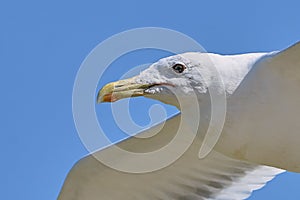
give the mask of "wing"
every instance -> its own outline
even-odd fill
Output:
[[[237,160],[231,159],[213,150],[208,156],[203,159],[198,159],[198,154],[201,140],[197,137],[188,150],[177,160],[172,164],[162,169],[152,172],[140,174],[124,173],[110,168],[98,161],[94,156],[90,155],[79,161],[71,170],[66,179],[58,199],[63,200],[94,200],[98,199],[105,200],[116,200],[120,199],[124,200],[141,199],[145,200],[162,199],[200,199],[223,199],[238,200],[247,198],[252,191],[262,187],[277,174],[284,171],[275,168],[260,166]],[[147,139],[131,138],[123,141],[118,144],[120,148],[136,152],[145,152],[154,150],[163,146],[173,138],[181,118],[179,114],[166,122],[163,128],[159,133],[152,137]],[[117,162],[122,163],[131,162],[130,158],[113,155],[109,147],[93,154],[95,155],[100,154],[109,157]],[[141,133],[142,134],[152,134],[160,125]],[[139,165],[139,163],[134,164]]]
[[[232,148],[236,150],[225,154],[238,158],[265,165],[272,166],[296,172],[300,172],[300,159],[299,155],[300,147],[300,60],[300,42],[282,51],[270,53],[257,61],[228,101],[227,119],[230,119],[227,128],[228,133],[235,133],[227,140],[232,142]],[[225,148],[229,144],[224,144]]]

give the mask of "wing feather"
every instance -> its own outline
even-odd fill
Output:
[[[227,116],[228,122],[225,126],[228,133],[234,133],[227,137],[227,142],[221,150],[224,154],[264,165],[272,166],[296,172],[300,172],[300,158],[298,153],[300,150],[299,142],[300,119],[300,42],[282,51],[269,53],[255,63],[249,72],[233,94],[227,101]],[[230,142],[232,148],[227,148]],[[228,150],[232,152],[224,152]]]
[[[199,200],[216,199],[224,200],[243,199],[248,197],[252,191],[261,187],[277,174],[284,171],[268,167],[263,167],[237,160],[229,158],[213,150],[206,158],[200,160],[197,156],[201,142],[198,137],[188,150],[179,159],[169,166],[157,171],[141,174],[133,174],[120,172],[110,168],[100,162],[92,155],[90,155],[80,160],[71,170],[66,179],[58,199],[63,200],[92,200],[96,199],[107,200],[121,199],[124,200],[141,199],[145,200],[162,199],[176,199],[181,200],[186,199],[191,200],[195,199]],[[119,146],[125,149],[130,149],[138,152],[144,149],[152,149],[155,147],[159,147],[174,137],[170,131],[180,123],[180,114],[166,121],[164,128],[148,142],[143,139],[131,138],[121,142]],[[109,147],[96,153],[106,154],[111,157]],[[140,134],[147,134],[158,127],[154,127]],[[118,162],[130,162],[130,159],[123,158]],[[139,140],[144,142],[137,142]]]

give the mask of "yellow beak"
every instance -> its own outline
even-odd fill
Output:
[[[106,102],[114,102],[121,99],[132,97],[143,96],[145,92],[144,91],[153,85],[149,84],[141,84],[135,83],[134,78],[135,77],[127,79],[118,81],[110,83],[104,86],[98,93],[97,99],[97,103]]]

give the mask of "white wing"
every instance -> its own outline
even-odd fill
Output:
[[[227,117],[228,121],[222,134],[226,139],[222,140],[224,146],[220,151],[225,154],[238,159],[249,160],[253,162],[265,165],[272,166],[296,172],[300,172],[300,158],[299,154],[300,150],[300,94],[300,43],[298,43],[280,52],[271,53],[261,59],[255,64],[236,90],[228,99],[227,103]]]
[[[262,187],[277,174],[283,172],[283,170],[253,164],[229,158],[215,151],[211,152],[206,158],[200,160],[197,156],[201,142],[198,137],[188,150],[174,163],[169,166],[155,172],[140,174],[133,174],[120,172],[112,169],[102,164],[91,155],[79,161],[72,169],[66,179],[58,199],[63,200],[94,200],[98,199],[105,200],[129,200],[136,199],[140,200],[169,199],[200,199],[238,200],[247,198],[252,191]],[[166,121],[164,128],[158,134],[153,137],[146,139],[131,138],[117,144],[124,149],[136,152],[142,152],[156,149],[164,145],[173,138],[175,130],[180,122],[180,114]],[[106,154],[111,157],[109,147],[96,153]],[[152,128],[140,134],[150,134],[156,128]],[[124,158],[117,161],[120,162],[131,162]]]

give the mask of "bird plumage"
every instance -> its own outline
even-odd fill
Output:
[[[139,168],[154,164],[150,162],[139,163],[124,154],[115,154],[113,146],[98,151],[80,160],[69,173],[59,196],[59,200],[94,199],[219,199],[246,199],[252,191],[261,187],[276,175],[286,170],[300,172],[300,159],[299,155],[300,145],[300,89],[300,42],[284,51],[260,54],[247,54],[232,56],[223,56],[215,54],[206,54],[192,53],[180,55],[180,61],[187,65],[187,71],[184,75],[176,74],[171,71],[172,62],[177,62],[176,56],[171,59],[164,59],[154,65],[137,77],[134,87],[136,90],[138,84],[149,84],[150,88],[163,88],[156,97],[156,92],[146,95],[172,104],[172,94],[165,99],[160,98],[169,94],[165,88],[178,85],[177,92],[188,96],[189,90],[187,82],[198,90],[198,95],[201,112],[201,119],[197,136],[188,149],[174,163],[156,171],[145,173],[128,173],[115,170],[98,161],[97,158],[104,157],[110,159],[112,163]],[[214,149],[203,159],[198,159],[198,153],[204,137],[210,115],[210,107],[208,89],[211,84],[220,83],[213,76],[208,68],[215,66],[219,73],[226,91],[227,111],[223,131]],[[132,137],[116,144],[127,151],[138,153],[154,151],[163,147],[174,138],[179,125],[183,117],[179,114],[165,122],[140,133],[142,135],[155,135],[146,139]],[[183,120],[183,131],[187,138],[193,136],[190,124]],[[108,94],[106,90],[103,94],[99,95],[100,100]],[[191,73],[196,65],[199,73]],[[179,142],[183,144],[189,141],[184,139]],[[195,83],[199,76],[202,81]],[[152,162],[160,162],[159,157]],[[153,134],[160,129],[158,134]],[[204,55],[208,60],[203,59]],[[170,151],[170,156],[174,152]]]

